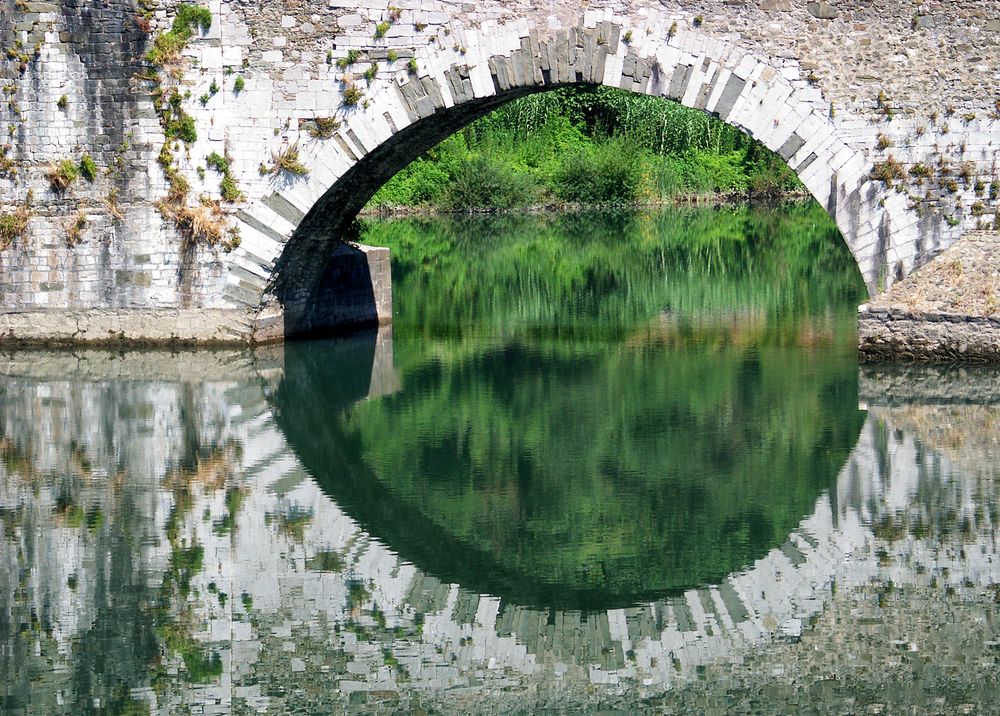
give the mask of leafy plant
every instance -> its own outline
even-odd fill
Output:
[[[212,21],[211,11],[207,8],[194,4],[182,3],[178,8],[170,30],[159,35],[154,41],[153,47],[147,54],[147,60],[156,67],[163,67],[176,62],[184,48],[193,36],[196,29],[200,28],[204,32],[210,29]]]
[[[364,95],[364,92],[357,85],[349,84],[343,89],[342,96],[342,103],[347,106],[355,106],[360,102]]]
[[[321,139],[330,139],[336,131],[341,125],[339,121],[333,117],[315,117],[311,124],[307,125],[307,132],[312,138]]]
[[[63,192],[74,182],[79,178],[80,172],[78,164],[69,159],[65,159],[51,164],[46,171],[46,176],[53,190],[57,192]]]
[[[897,161],[891,154],[886,160],[874,164],[869,176],[875,180],[881,181],[888,187],[892,187],[894,182],[903,180],[906,176],[906,172],[902,164]]]
[[[81,158],[79,164],[79,170],[81,175],[89,182],[94,182],[97,175],[97,168],[93,159],[90,155],[85,153]]]
[[[0,212],[0,250],[6,250],[15,240],[24,239],[27,235],[28,223],[33,214],[31,207],[31,193],[29,192],[27,197],[23,204],[11,212]]]

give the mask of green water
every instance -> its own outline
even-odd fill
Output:
[[[829,488],[858,437],[864,414],[858,410],[854,312],[864,290],[847,250],[819,208],[794,206],[783,210],[673,209],[646,214],[617,213],[398,220],[370,224],[363,240],[392,248],[395,304],[393,347],[400,389],[377,400],[343,399],[345,373],[329,367],[343,363],[344,341],[288,345],[285,378],[275,398],[282,426],[307,468],[335,500],[399,554],[444,580],[529,605],[590,609],[624,606],[722,580],[779,545]]]
[[[991,712],[997,691],[1000,486],[1000,374],[995,367],[857,366],[854,307],[865,295],[851,256],[816,205],[765,210],[692,208],[644,212],[411,219],[370,223],[363,240],[392,247],[395,319],[392,329],[241,351],[0,351],[0,714],[515,713],[800,713],[930,713]]]

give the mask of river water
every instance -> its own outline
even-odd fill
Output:
[[[865,291],[849,254],[818,206],[764,210],[687,208],[643,212],[370,221],[363,240],[393,248],[394,327],[338,339],[296,342],[255,351],[8,352],[0,359],[0,714],[328,713],[604,711],[818,713],[991,712],[998,683],[1000,568],[997,558],[1000,372],[988,368],[858,367],[854,313]]]

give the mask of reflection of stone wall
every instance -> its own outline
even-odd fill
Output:
[[[0,613],[0,665],[10,696],[10,712],[78,712],[79,705],[95,698],[112,702],[119,683],[148,683],[152,666],[160,657],[151,619],[161,575],[170,555],[163,528],[172,505],[163,483],[168,474],[202,463],[237,434],[230,413],[237,406],[225,393],[238,383],[199,384],[130,377],[120,366],[130,360],[106,355],[17,354],[6,363],[0,403]],[[151,372],[176,369],[169,359]],[[54,696],[61,691],[66,704],[57,709]],[[148,354],[136,362],[149,366],[155,363]],[[41,683],[33,685],[35,670],[42,674]],[[82,369],[74,377],[73,363]]]
[[[56,711],[55,690],[65,689],[67,714],[80,697],[112,699],[117,678],[134,688],[127,694],[166,714],[209,703],[219,708],[328,711],[354,706],[480,711],[502,705],[518,710],[606,705],[629,709],[645,697],[686,704],[722,704],[775,686],[778,665],[804,683],[833,678],[872,689],[880,674],[910,663],[892,656],[917,652],[940,656],[966,647],[970,629],[930,631],[942,613],[971,620],[999,577],[990,511],[982,507],[994,483],[960,469],[961,458],[929,432],[939,408],[882,408],[871,414],[831,493],[822,497],[787,540],[745,571],[716,584],[648,604],[596,613],[555,612],[513,604],[447,584],[396,557],[320,491],[290,451],[269,412],[264,383],[238,354],[202,355],[205,380],[183,381],[170,357],[85,355],[75,374],[69,355],[12,356],[0,385],[0,615],[0,662],[16,712]],[[203,684],[190,684],[190,665],[151,628],[160,591],[177,544],[205,550],[185,604],[172,612],[196,646],[221,656],[221,669]],[[979,644],[984,659],[957,672],[945,661],[946,684],[975,686],[989,649]],[[890,661],[861,666],[849,658],[859,647]],[[954,425],[974,445],[978,413]],[[280,355],[261,362],[266,376],[280,369]],[[368,400],[387,392],[371,378]],[[113,648],[114,664],[102,660]],[[32,668],[44,675],[32,683]]]

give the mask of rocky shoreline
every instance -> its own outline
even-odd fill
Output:
[[[1000,232],[973,231],[920,269],[869,303],[861,306],[858,314],[859,354],[861,361],[1000,362]]]

